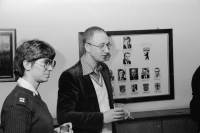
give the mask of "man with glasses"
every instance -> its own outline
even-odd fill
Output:
[[[115,132],[114,123],[112,126],[112,122],[118,121],[123,119],[128,114],[121,108],[117,108],[113,109],[113,102],[112,89],[109,72],[108,66],[103,62],[109,59],[110,55],[109,51],[112,47],[109,41],[106,32],[102,28],[96,27],[90,27],[84,32],[83,36],[84,54],[78,62],[73,66],[62,73],[59,80],[59,86],[57,108],[57,118],[59,125],[67,122],[71,122],[73,126],[74,133],[110,133]]]

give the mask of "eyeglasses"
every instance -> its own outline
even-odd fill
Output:
[[[35,62],[35,64],[37,64],[45,68],[45,69],[49,69],[50,65],[52,68],[53,69],[54,69],[56,64],[56,61],[49,59],[46,58],[44,59],[39,63]],[[40,65],[40,63],[41,63],[41,64]]]
[[[107,46],[108,50],[112,50],[113,47],[111,43],[109,42],[106,44],[102,44],[98,46],[94,45],[90,43],[86,42],[87,44],[97,47],[99,47],[101,51],[104,51],[106,48]]]

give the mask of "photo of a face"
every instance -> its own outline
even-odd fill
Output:
[[[155,74],[154,78],[156,79],[159,79],[161,77],[160,72],[160,67],[159,69],[158,67],[154,69]]]
[[[126,79],[126,73],[125,69],[118,69],[118,81],[125,81]]]
[[[124,55],[123,64],[131,64],[130,57],[131,56],[130,52],[125,52]]]
[[[129,37],[123,37],[123,43],[124,41],[123,48],[124,49],[131,49],[132,45],[131,47],[131,38]]]
[[[130,76],[130,80],[138,80],[138,68],[130,68],[129,70]]]
[[[149,72],[149,68],[148,67],[146,68],[142,68],[141,79],[149,79],[150,77]]]

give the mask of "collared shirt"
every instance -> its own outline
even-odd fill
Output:
[[[95,70],[93,70],[89,63],[86,60],[84,56],[81,57],[81,62],[83,70],[83,75],[87,75],[89,74],[93,83],[97,96],[100,110],[102,112],[106,112],[104,111],[110,110],[109,100],[108,98],[108,94],[105,83],[104,82],[104,81],[100,72],[102,70],[102,66],[100,65],[97,66],[96,71],[98,71],[99,74],[101,78],[98,80],[100,81],[102,85],[99,85],[99,81],[98,83],[95,79],[98,79],[96,78],[95,78],[97,74],[96,74]],[[112,127],[111,123],[104,123],[103,126],[102,133],[112,133]]]
[[[102,70],[102,66],[100,65],[97,66],[96,69],[93,69],[91,66],[86,60],[84,56],[81,57],[81,62],[83,70],[83,75],[88,75],[89,74],[92,79],[95,80],[95,81],[98,85],[103,86],[101,73],[99,72]]]
[[[17,81],[19,85],[20,86],[33,92],[33,96],[38,95],[38,92],[37,91],[29,82],[22,78],[19,78]]]

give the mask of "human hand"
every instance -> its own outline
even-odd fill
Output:
[[[54,129],[54,133],[73,133],[72,126],[72,124],[70,123],[65,123],[59,127]]]
[[[104,119],[104,123],[109,123],[121,120],[123,120],[123,119],[126,115],[123,109],[121,108],[114,108],[116,109],[111,109],[103,113]]]

